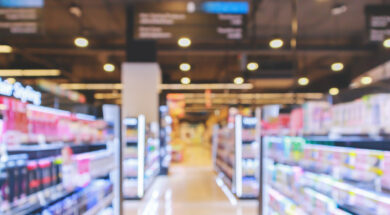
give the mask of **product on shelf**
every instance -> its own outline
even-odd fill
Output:
[[[237,115],[236,114],[234,126],[231,124],[223,128],[219,129],[217,138],[216,139],[217,143],[215,147],[215,169],[219,172],[219,176],[238,198],[256,198],[259,194],[259,179],[260,175],[259,168],[260,154],[259,156],[260,149],[260,145],[258,141],[258,137],[260,134],[259,129],[259,124],[260,120],[256,117],[252,117]]]
[[[0,96],[0,104],[2,108],[0,110],[2,118],[2,136],[7,137],[3,139],[7,145],[18,145],[24,143],[28,144],[35,143],[60,142],[91,143],[106,140],[106,135],[104,129],[106,126],[105,122],[97,120],[93,116],[81,114],[75,114],[62,110],[29,104],[26,103],[13,98]]]
[[[101,204],[106,203],[105,207],[109,206],[113,200],[113,184],[108,180],[95,180],[90,184],[82,190],[78,191],[63,199],[56,202],[40,212],[35,214],[48,215],[76,214],[97,214],[100,210],[95,211],[97,207]],[[94,213],[90,212],[94,210]]]
[[[123,122],[126,127],[126,131],[124,135],[124,141],[123,180],[123,191],[125,199],[137,199],[142,198],[145,192],[150,187],[155,177],[160,173],[160,152],[158,135],[159,131],[157,123],[152,123],[148,126],[146,125],[144,116],[140,116],[137,118],[126,118]]]
[[[266,145],[266,156],[270,161],[266,162],[266,180],[269,185],[280,192],[287,197],[295,200],[298,205],[310,214],[342,214],[349,211],[353,213],[362,214],[387,214],[390,203],[390,195],[383,191],[386,187],[387,177],[385,164],[386,160],[386,152],[374,150],[332,146],[332,141],[323,143],[324,142],[307,141],[303,138],[291,137],[265,137],[264,141]],[[345,212],[337,210],[332,212],[328,208],[340,208],[347,210]]]

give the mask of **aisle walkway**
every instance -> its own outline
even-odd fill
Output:
[[[257,205],[255,201],[238,201],[227,192],[225,194],[217,184],[215,174],[212,169],[211,164],[210,153],[208,149],[198,146],[187,147],[185,155],[185,162],[180,165],[174,165],[171,169],[169,177],[159,177],[156,181],[143,200],[139,202],[135,201],[125,202],[124,207],[126,215],[130,215],[134,214],[141,215],[256,215]]]

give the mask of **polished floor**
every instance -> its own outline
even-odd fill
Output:
[[[211,155],[209,147],[201,146],[187,146],[185,151],[184,162],[180,164],[173,165],[170,172],[169,176],[165,177],[159,177],[155,182],[142,201],[129,201],[125,202],[124,207],[125,214],[148,215],[257,215],[257,205],[256,201],[237,201],[232,194],[228,192],[226,187],[217,179],[211,165]]]

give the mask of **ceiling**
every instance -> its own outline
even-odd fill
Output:
[[[293,19],[292,0],[252,0],[246,28],[247,37],[243,40],[235,41],[214,40],[207,38],[193,42],[192,46],[187,49],[178,48],[175,41],[158,41],[158,60],[162,70],[164,83],[178,83],[183,76],[191,77],[193,83],[231,83],[236,76],[243,76],[248,83],[253,83],[255,89],[244,92],[268,93],[273,92],[325,92],[331,87],[346,88],[352,79],[390,56],[379,44],[370,44],[366,36],[364,6],[368,4],[384,4],[384,0],[297,0],[297,15],[298,25],[296,50],[289,46],[289,40],[293,37],[291,24]],[[50,79],[59,83],[120,83],[120,68],[112,73],[104,73],[102,65],[107,62],[113,62],[118,69],[125,60],[126,34],[126,4],[142,1],[120,0],[46,0],[43,12],[43,31],[41,35],[27,36],[0,36],[0,42],[14,46],[15,53],[0,56],[0,68],[53,68],[62,70],[62,76]],[[90,41],[90,45],[87,49],[77,48],[73,45],[74,37],[84,34]],[[344,13],[334,17],[330,11],[334,3],[345,3],[349,9]],[[274,50],[269,48],[268,43],[274,37],[282,37],[286,44],[282,49]],[[81,6],[83,14],[80,18],[73,16],[68,9],[73,2]],[[245,62],[256,61],[260,66],[259,72],[245,72]],[[330,70],[330,65],[337,61],[344,62],[345,70],[337,74]],[[311,81],[307,87],[297,87],[296,77],[307,76]],[[193,69],[185,75],[178,69],[180,62],[189,62]],[[27,84],[35,81],[31,78],[23,78]],[[93,92],[85,92],[91,101]]]

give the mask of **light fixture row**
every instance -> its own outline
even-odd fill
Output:
[[[239,85],[244,84],[245,81],[244,78],[239,76],[240,77],[235,77],[233,81],[234,84]],[[182,77],[180,80],[181,84],[186,85],[190,84],[191,83],[191,79],[188,77]]]

